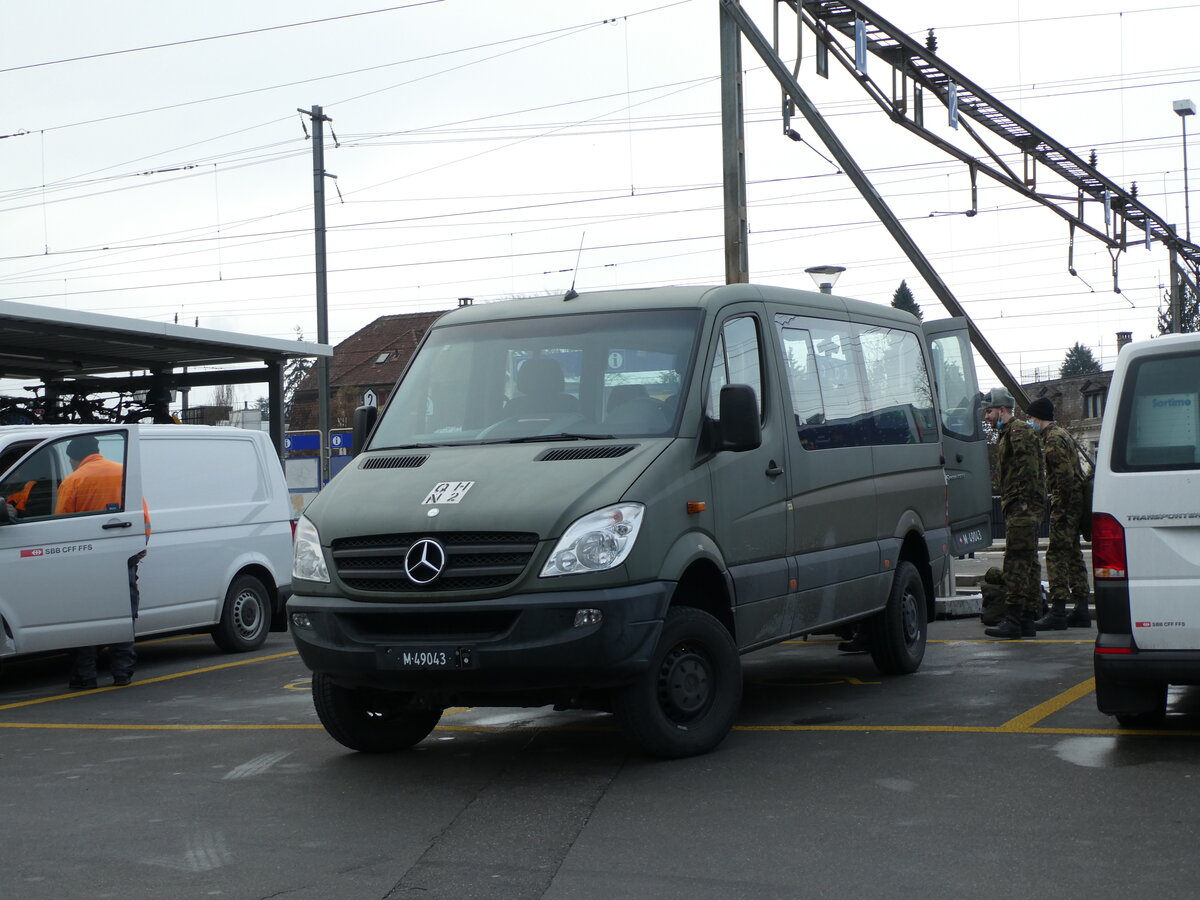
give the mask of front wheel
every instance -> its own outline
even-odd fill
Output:
[[[883,674],[911,674],[919,668],[925,651],[928,627],[924,584],[916,567],[908,561],[899,561],[886,607],[872,618],[870,630],[870,650],[877,669]]]
[[[210,634],[219,648],[227,652],[244,652],[257,649],[266,641],[272,616],[270,592],[259,578],[248,575],[243,575],[234,579],[227,591],[220,620]]]
[[[386,753],[410,748],[430,734],[440,719],[442,711],[413,709],[406,707],[407,694],[364,688],[350,688],[338,685],[330,676],[315,672],[312,679],[312,694],[317,714],[326,731],[343,746],[363,753]]]
[[[666,758],[679,758],[706,753],[722,741],[732,727],[740,705],[742,689],[740,659],[731,635],[714,617],[696,608],[676,607],[669,610],[649,667],[634,683],[615,692],[613,699],[615,712],[627,735],[650,754]]]

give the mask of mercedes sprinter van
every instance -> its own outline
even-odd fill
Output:
[[[976,379],[964,321],[925,324],[906,312],[825,294],[749,285],[596,292],[467,306],[445,314],[429,330],[382,411],[360,410],[353,461],[314,499],[297,525],[289,628],[312,678],[316,711],[333,738],[360,752],[399,749],[424,739],[448,706],[556,706],[613,711],[634,741],[656,756],[675,757],[705,752],[720,742],[734,723],[741,697],[740,654],[803,635],[863,626],[881,672],[912,673],[921,663],[935,592],[951,557],[990,545],[990,485]]]

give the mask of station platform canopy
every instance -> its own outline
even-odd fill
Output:
[[[0,300],[0,379],[38,379],[48,396],[83,393],[146,391],[165,397],[170,390],[231,384],[267,383],[271,437],[278,448],[282,446],[283,368],[289,359],[332,357],[332,347],[327,344],[253,336],[237,333]]]

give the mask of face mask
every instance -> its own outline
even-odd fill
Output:
[[[1041,428],[1040,424],[1031,419],[1027,419],[1027,424],[1031,426],[1034,430],[1040,432]]]

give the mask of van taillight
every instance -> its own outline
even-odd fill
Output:
[[[293,542],[294,542],[297,525],[297,520],[293,518],[290,522],[291,526],[291,530]]]
[[[1095,579],[1124,579],[1128,578],[1124,528],[1112,515],[1104,513],[1094,513],[1092,523],[1092,556],[1094,575]]]

